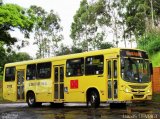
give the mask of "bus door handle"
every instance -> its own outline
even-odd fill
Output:
[[[103,77],[103,75],[99,75],[98,77]]]

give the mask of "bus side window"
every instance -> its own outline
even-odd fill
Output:
[[[5,70],[5,81],[14,81],[15,79],[15,67],[7,67]]]
[[[32,80],[36,79],[36,64],[29,64],[31,65],[27,65],[26,79],[27,80]]]
[[[47,62],[43,63],[38,63],[37,66],[37,78],[39,79],[50,78],[51,76],[51,62]]]
[[[74,59],[71,59],[67,60],[67,61],[66,65],[67,63],[66,69],[67,67],[66,72],[66,76],[69,76],[67,77],[72,76],[82,76],[84,73],[84,58],[78,58]]]
[[[85,74],[88,75],[94,75],[103,74],[103,71],[104,59],[103,55],[98,55],[96,56],[91,56],[86,58],[85,63]]]

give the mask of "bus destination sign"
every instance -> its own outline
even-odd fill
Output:
[[[142,57],[142,52],[129,51],[126,51],[126,55],[128,56],[135,57]]]
[[[132,50],[121,50],[121,56],[124,57],[138,57],[143,58],[141,57],[145,58],[148,58],[148,54],[147,56],[146,52],[142,51]]]

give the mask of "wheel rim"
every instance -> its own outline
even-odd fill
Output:
[[[96,99],[96,96],[95,95],[91,95],[91,104],[94,104]]]
[[[30,97],[29,98],[29,103],[32,104],[34,103],[34,98]]]

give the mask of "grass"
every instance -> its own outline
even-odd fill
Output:
[[[153,94],[153,99],[152,100],[153,102],[157,102],[160,103],[160,93],[157,93]]]

